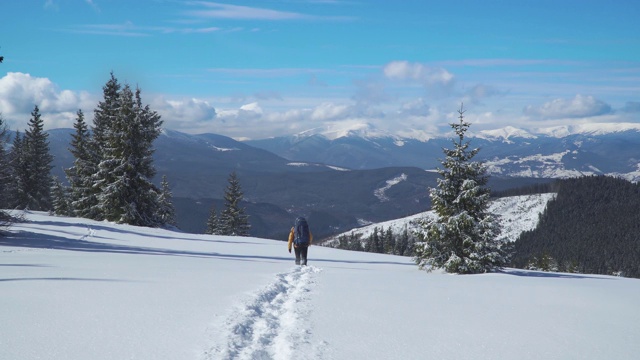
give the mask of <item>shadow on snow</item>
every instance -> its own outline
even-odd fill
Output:
[[[71,239],[63,237],[21,231],[12,235],[14,236],[0,238],[0,246],[5,246],[42,249],[77,251],[95,253],[105,253],[128,254],[173,256],[181,256],[203,258],[215,258],[227,260],[248,261],[293,262],[292,257],[274,256],[227,254],[212,252],[207,252],[180,250],[122,245],[88,241],[81,239]],[[356,264],[375,264],[412,265],[408,263],[388,261],[366,261],[310,258],[311,262],[320,262]],[[104,230],[132,234],[128,231],[114,230],[110,227],[104,227]],[[242,242],[218,240],[209,240],[213,242],[219,242],[241,244]],[[200,241],[200,239],[193,239],[169,238],[177,241],[186,240],[193,240]],[[45,222],[49,225],[69,225],[64,223]],[[243,242],[246,244],[257,244],[258,242]],[[15,265],[19,266],[30,266],[28,265]],[[147,234],[146,236],[156,237]],[[201,241],[210,241],[204,239]]]

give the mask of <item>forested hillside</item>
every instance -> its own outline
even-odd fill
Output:
[[[511,265],[521,268],[533,268],[585,273],[616,274],[628,277],[640,277],[640,185],[624,180],[605,176],[596,176],[562,180],[556,183],[557,197],[549,202],[541,217],[538,227],[531,231],[524,232],[515,243],[515,254]]]

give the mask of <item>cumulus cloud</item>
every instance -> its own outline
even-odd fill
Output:
[[[385,76],[390,79],[397,80],[411,80],[423,82],[430,84],[440,84],[445,85],[449,84],[454,80],[454,76],[444,68],[439,68],[431,67],[418,63],[413,63],[406,61],[393,61],[384,66],[383,71]]]
[[[77,92],[69,90],[61,90],[47,78],[38,78],[25,73],[11,72],[0,79],[0,111],[7,120],[14,126],[19,129],[25,128],[30,118],[30,113],[37,104],[43,116],[46,128],[72,127],[77,110],[81,109],[86,112],[95,107],[96,98],[87,92]]]
[[[433,97],[440,97],[449,95],[452,93],[455,81],[454,75],[445,69],[440,67],[431,67],[424,64],[405,61],[394,61],[387,64],[383,67],[383,74],[388,80],[411,82],[417,83],[424,87],[428,94]]]
[[[586,96],[578,94],[573,99],[568,99],[558,98],[538,106],[527,106],[522,110],[526,115],[537,116],[547,119],[576,118],[590,117],[609,114],[613,111],[610,105],[592,96]]]
[[[310,116],[312,120],[317,121],[326,121],[331,120],[342,119],[349,116],[352,110],[350,106],[342,104],[324,103],[313,109]]]
[[[168,100],[163,97],[156,97],[152,99],[151,108],[155,110],[161,115],[163,119],[178,122],[183,122],[187,123],[192,122],[206,122],[212,120],[216,117],[216,109],[208,102],[204,100],[194,98],[178,100]]]

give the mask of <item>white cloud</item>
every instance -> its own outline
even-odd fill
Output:
[[[210,121],[216,117],[216,110],[208,101],[193,98],[178,100],[167,100],[163,97],[157,97],[152,100],[152,109],[156,110],[161,115],[163,119],[169,119],[184,122],[197,122]]]
[[[446,97],[453,93],[455,81],[455,76],[444,68],[438,67],[431,67],[424,64],[405,61],[394,61],[387,64],[383,67],[383,73],[386,78],[390,80],[407,82],[420,84],[426,91],[430,97]]]
[[[422,82],[429,84],[434,84],[449,85],[454,79],[454,75],[443,68],[437,68],[431,67],[418,63],[413,63],[406,61],[393,61],[384,66],[383,71],[386,77],[393,80],[412,80]]]
[[[312,111],[310,116],[312,120],[317,121],[323,121],[340,119],[345,117],[349,115],[351,111],[350,106],[342,104],[324,103],[318,106]]]
[[[592,96],[585,96],[578,94],[571,99],[558,98],[550,101],[539,106],[528,106],[524,108],[523,112],[528,115],[541,117],[545,119],[577,118],[590,117],[608,114],[612,112],[611,106],[603,101],[599,100]]]
[[[77,92],[69,90],[61,90],[47,78],[38,78],[25,73],[11,72],[0,79],[0,111],[5,119],[14,127],[20,130],[26,129],[32,109],[37,105],[42,113],[46,128],[72,127],[77,109],[82,109],[85,113],[96,106],[97,100],[87,92]]]

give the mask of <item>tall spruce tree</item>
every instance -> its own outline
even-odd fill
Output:
[[[99,102],[94,110],[94,115],[92,133],[91,145],[98,159],[100,159],[102,151],[107,146],[109,134],[112,130],[120,108],[120,97],[121,85],[111,71],[110,78],[103,87],[103,99]]]
[[[0,237],[5,233],[1,230],[9,228],[12,224],[14,220],[10,213],[4,210],[10,207],[10,202],[12,191],[12,183],[11,168],[9,158],[9,153],[5,150],[9,140],[8,128],[3,118],[1,112],[0,115]]]
[[[229,184],[225,191],[224,197],[225,203],[225,207],[222,212],[220,218],[220,235],[244,236],[248,236],[249,234],[250,225],[248,219],[248,215],[245,214],[245,209],[239,205],[243,198],[243,193],[236,173],[232,172],[228,179]]]
[[[104,139],[101,162],[98,167],[97,180],[96,184],[101,190],[98,200],[104,219],[115,222],[143,226],[157,226],[161,224],[161,220],[157,218],[158,199],[160,190],[150,181],[155,173],[152,156],[154,150],[152,145],[154,140],[159,136],[162,123],[158,114],[142,104],[139,88],[135,93],[135,97],[129,86],[125,85],[119,95],[116,117],[111,120],[103,134]]]
[[[464,111],[462,105],[459,112],[459,123],[450,124],[458,138],[453,140],[454,149],[443,149],[446,158],[441,162],[444,168],[437,171],[443,177],[438,180],[437,187],[430,190],[432,206],[439,218],[423,224],[422,242],[417,245],[415,261],[421,269],[431,270],[435,268],[441,268],[450,273],[468,274],[492,271],[505,265],[508,260],[502,245],[504,241],[498,240],[501,229],[497,220],[488,210],[490,191],[486,186],[488,179],[483,163],[471,161],[480,149],[469,149],[470,143],[464,139],[470,124],[464,121]]]
[[[6,209],[10,207],[11,185],[12,182],[11,169],[9,158],[9,154],[6,150],[9,139],[9,131],[6,123],[3,118],[0,112],[0,209]]]
[[[92,176],[96,173],[95,158],[90,144],[91,138],[82,110],[78,110],[76,120],[74,124],[75,133],[71,135],[72,137],[69,150],[75,159],[72,167],[65,169],[66,176],[70,185],[70,206],[75,216],[95,219],[99,217],[98,214],[92,214],[91,210],[94,210],[97,203],[97,195],[93,187],[93,181]]]
[[[44,131],[44,123],[37,104],[31,114],[32,116],[29,122],[29,128],[25,131],[25,135],[23,141],[23,155],[22,159],[27,172],[24,181],[25,202],[18,205],[19,207],[39,211],[46,211],[51,209],[51,198],[50,191],[52,184],[51,170],[52,168],[53,157],[50,153],[48,138],[48,134]]]
[[[81,216],[97,220],[104,220],[104,212],[99,197],[102,193],[104,189],[101,187],[106,184],[103,175],[99,171],[99,167],[105,156],[104,150],[109,147],[109,137],[113,130],[120,108],[120,99],[121,85],[111,71],[110,78],[103,87],[103,99],[99,102],[94,110],[93,124],[87,146],[86,161],[83,166],[88,171],[88,177],[83,177],[84,190],[81,198],[77,200],[79,202],[78,207]]]
[[[13,145],[9,153],[9,158],[11,178],[12,178],[8,186],[8,197],[9,207],[14,208],[22,208],[23,204],[28,203],[28,196],[26,190],[26,184],[28,176],[28,171],[25,152],[24,135],[18,130],[15,134],[13,141]]]

